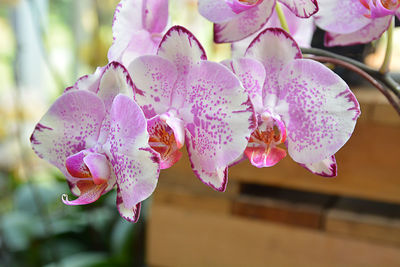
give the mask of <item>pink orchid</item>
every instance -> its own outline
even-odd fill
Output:
[[[315,16],[317,26],[327,31],[325,38],[325,46],[343,46],[370,42],[377,39],[387,30],[394,15],[400,19],[400,0],[318,0],[320,10]]]
[[[127,66],[132,60],[138,56],[148,54],[155,54],[168,22],[168,0],[122,0],[118,5],[115,12],[112,28],[114,41],[108,52],[108,57],[109,61],[117,61],[122,63]]]
[[[281,6],[286,19],[289,29],[291,35],[301,47],[310,47],[314,31],[315,31],[315,23],[313,17],[305,18],[301,18],[297,16],[290,11],[286,6]],[[240,41],[232,43],[231,48],[232,57],[242,57],[244,54],[248,46],[261,31],[260,31]],[[273,12],[267,23],[263,26],[262,30],[265,30],[267,28],[273,27],[282,28],[276,11]]]
[[[31,137],[32,146],[37,155],[59,168],[66,178],[72,193],[79,197],[72,201],[63,195],[63,202],[68,205],[79,205],[91,203],[117,185],[117,207],[122,217],[129,221],[136,222],[138,218],[140,209],[140,203],[151,195],[157,183],[159,171],[159,156],[149,147],[146,120],[140,108],[133,100],[133,85],[128,73],[122,65],[114,62],[105,67],[100,78],[98,87],[83,87],[85,79],[79,84],[82,88],[76,86],[72,87],[56,100],[37,125]]]
[[[199,0],[198,4],[200,14],[214,23],[214,41],[218,43],[235,42],[243,39],[258,31],[263,27],[270,17],[274,9],[277,0]],[[307,18],[318,12],[318,5],[316,0],[278,0],[283,4],[289,8],[296,16],[303,18]]]
[[[269,28],[260,33],[249,46],[243,58],[225,61],[224,64],[234,72],[242,82],[254,106],[258,119],[258,127],[251,135],[245,154],[255,167],[266,167],[273,166],[286,156],[286,151],[278,146],[285,143],[291,158],[313,172],[325,176],[336,176],[336,163],[333,155],[345,144],[353,132],[356,121],[360,113],[358,102],[344,81],[329,69],[319,62],[303,58],[300,50],[293,38],[280,28]]]
[[[184,27],[174,26],[164,36],[156,55],[140,57],[133,61],[128,68],[136,88],[136,101],[143,109],[146,117],[151,120],[154,127],[150,139],[153,148],[161,153],[161,157],[166,167],[170,166],[179,159],[180,155],[179,149],[186,143],[193,171],[201,181],[219,191],[224,191],[227,183],[227,167],[242,154],[247,144],[247,140],[254,128],[254,113],[250,102],[239,80],[225,67],[218,63],[207,61],[205,52],[198,40],[188,31]]]

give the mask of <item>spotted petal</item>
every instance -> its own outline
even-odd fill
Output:
[[[96,143],[99,135],[101,124],[105,115],[105,110],[103,102],[92,92],[81,90],[73,90],[64,94],[58,98],[48,111],[42,118],[36,126],[31,138],[32,147],[38,156],[48,161],[60,169],[67,178],[72,178],[66,169],[65,164],[67,157],[75,154],[87,148],[93,147]]]
[[[358,30],[366,26],[371,20],[363,16],[368,13],[368,10],[362,5],[360,1],[356,0],[318,0],[319,11],[314,16],[317,26],[321,28],[326,31],[344,34],[353,32]]]
[[[360,113],[358,102],[343,80],[322,64],[315,61],[304,59],[297,59],[286,66],[279,76],[279,93],[277,97],[279,100],[274,110],[281,115],[287,129],[287,139],[288,151],[291,157],[296,161],[300,163],[313,163],[321,161],[336,153],[344,144],[348,140],[354,129],[356,121]]]
[[[279,0],[279,3],[280,2],[287,6],[297,17],[306,18],[307,18],[317,13],[318,9],[318,5],[316,0]]]
[[[387,16],[385,17],[377,18],[369,21],[371,22],[355,32],[344,34],[330,33],[326,33],[325,38],[325,46],[343,46],[366,43],[370,42],[379,38],[386,31],[390,24],[392,16]]]
[[[250,99],[255,109],[255,111],[260,113],[264,110],[262,97],[262,93],[264,82],[266,77],[266,73],[264,67],[260,62],[250,58],[242,58],[235,60],[227,60],[222,63],[230,69],[239,79],[242,83],[244,88]]]
[[[275,1],[263,1],[262,3],[252,8],[242,12],[233,18],[228,21],[214,24],[214,41],[217,43],[228,43],[238,41],[243,39],[249,36],[257,31],[261,29],[268,20],[271,15],[275,5]]]
[[[133,61],[128,68],[132,78],[135,83],[135,99],[144,111],[146,118],[151,118],[157,115],[166,112],[170,106],[175,83],[178,75],[175,65],[170,61],[159,56],[142,56]]]
[[[206,54],[200,43],[192,33],[183,27],[179,26],[174,26],[165,34],[160,44],[157,54],[171,61],[175,66],[178,72],[177,80],[174,86],[174,91],[171,106],[174,107],[180,107],[183,103],[186,89],[185,85],[187,76],[191,68],[200,61],[207,59]]]
[[[227,183],[227,166],[241,156],[247,144],[247,140],[255,126],[253,123],[254,117],[252,106],[247,96],[238,79],[225,67],[217,63],[207,61],[203,61],[198,65],[193,67],[188,77],[187,90],[185,105],[179,112],[186,125],[186,140],[189,156],[193,170],[198,177],[206,184],[219,191],[224,191]]]
[[[158,154],[151,149],[148,144],[149,137],[147,131],[146,120],[143,113],[140,108],[133,100],[126,96],[121,94],[115,97],[111,110],[111,125],[109,138],[104,147],[107,152],[114,171],[117,178],[117,185],[121,195],[120,212],[126,210],[132,211],[138,203],[149,197],[156,187],[159,173],[159,159]]]
[[[315,174],[326,177],[333,177],[337,175],[337,167],[336,160],[334,155],[332,155],[332,156],[319,162],[315,163],[303,164],[299,164],[303,167]]]
[[[293,38],[287,33],[281,29],[277,28],[268,28],[260,33],[252,42],[249,46],[245,54],[245,57],[253,58],[263,63],[266,73],[267,78],[264,85],[263,96],[264,107],[274,106],[277,100],[278,90],[279,86],[278,73],[284,69],[286,64],[297,58],[301,58],[302,56],[300,49]]]

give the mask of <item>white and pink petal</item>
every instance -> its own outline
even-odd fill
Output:
[[[192,33],[183,27],[179,26],[175,26],[170,28],[161,41],[157,54],[158,55],[171,61],[175,65],[178,75],[174,87],[173,95],[171,99],[171,107],[178,108],[183,105],[184,98],[186,93],[186,78],[191,68],[199,62],[207,59],[205,51],[200,43]]]
[[[256,60],[249,58],[238,58],[240,59],[228,60],[221,62],[226,66],[238,77],[241,82],[253,105],[256,112],[260,113],[264,110],[263,105],[263,87],[266,77],[266,73],[263,64]]]
[[[60,169],[67,178],[71,177],[65,166],[66,160],[68,157],[88,148],[93,147],[97,142],[100,132],[101,125],[105,115],[105,110],[103,102],[99,97],[90,91],[82,90],[72,90],[59,97],[42,118],[36,126],[31,138],[32,147],[38,156],[48,161]]]
[[[178,76],[177,70],[174,64],[169,60],[159,56],[153,55],[155,56],[143,56],[138,58],[131,63],[128,68],[130,74],[135,84],[135,99],[142,108],[146,118],[150,119],[158,114],[161,114],[167,111],[171,105],[171,99],[175,88],[174,86]]]
[[[359,105],[355,97],[343,80],[329,69],[322,64],[308,59],[298,59],[286,65],[285,69],[279,74],[279,94],[277,95],[278,101],[274,109],[282,118],[285,123],[287,130],[287,143],[289,155],[297,162],[304,164],[318,162],[324,160],[337,152],[347,141],[351,135],[354,129],[356,121],[360,113]]]
[[[317,26],[326,31],[331,32],[344,34],[353,32],[360,29],[364,27],[369,23],[370,23],[370,19],[365,16],[370,11],[358,0],[318,0],[319,11],[314,16]]]
[[[284,69],[286,64],[293,61],[294,59],[301,58],[302,56],[300,49],[294,39],[285,31],[279,28],[268,28],[260,33],[250,44],[245,54],[245,57],[253,58],[263,63],[266,73],[266,77],[263,90],[263,103],[264,107],[272,107],[276,104],[279,87],[278,74]]]
[[[147,123],[143,113],[138,105],[132,99],[121,94],[115,97],[110,113],[111,125],[109,138],[104,146],[104,148],[107,153],[114,171],[124,207],[129,210],[134,209],[136,205],[150,196],[154,190],[158,181],[159,169],[159,155],[150,148],[148,144],[149,138],[147,131]]]
[[[254,112],[251,103],[240,82],[227,68],[220,64],[208,61],[204,61],[192,69],[188,76],[187,91],[185,106],[178,111],[186,127],[186,142],[189,155],[193,170],[198,177],[206,184],[219,191],[225,191],[227,175],[227,167],[233,162],[239,158],[246,148],[248,138],[255,127],[254,120]]]
[[[326,177],[333,177],[337,176],[337,167],[336,160],[334,155],[332,155],[332,156],[319,162],[313,163],[303,164],[299,164],[303,167],[315,174]]]
[[[135,223],[138,221],[140,215],[141,203],[136,204],[134,207],[126,207],[123,200],[121,193],[121,191],[118,187],[117,190],[117,201],[116,199],[117,208],[121,216],[122,217],[126,220],[130,222]]]
[[[121,0],[117,6],[115,11],[114,16],[112,27],[113,35],[113,43],[110,48],[108,52],[108,57],[109,61],[120,61],[122,55],[125,50],[128,46],[132,39],[132,37],[136,32],[144,29],[142,20],[143,12],[143,0]]]
[[[332,46],[343,46],[359,44],[368,43],[381,37],[382,35],[388,28],[392,19],[392,16],[387,16],[385,17],[377,18],[369,21],[371,22],[359,30],[349,33],[345,34],[333,33],[327,32],[325,36],[324,44],[329,47]]]

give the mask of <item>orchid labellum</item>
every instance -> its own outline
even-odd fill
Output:
[[[254,129],[254,113],[248,97],[236,76],[221,64],[206,60],[206,55],[201,45],[193,35],[183,27],[175,26],[166,33],[158,50],[157,55],[140,57],[133,61],[128,68],[136,88],[135,99],[142,108],[153,127],[149,127],[151,145],[155,150],[160,152],[162,160],[162,167],[167,168],[179,159],[181,153],[177,150],[186,144],[193,170],[201,181],[219,191],[224,191],[227,183],[227,167],[242,154],[247,144],[247,140]]]
[[[138,219],[140,208],[140,203],[151,195],[156,186],[159,172],[159,155],[149,147],[146,120],[142,111],[133,100],[133,92],[132,83],[128,74],[124,67],[114,62],[105,67],[97,87],[83,87],[85,78],[77,85],[72,87],[56,100],[37,125],[31,137],[32,146],[37,155],[53,164],[65,175],[72,193],[79,197],[71,201],[63,195],[63,202],[68,205],[80,205],[94,202],[101,196],[117,185],[117,206],[120,213],[126,220],[134,222]]]
[[[315,16],[317,26],[327,31],[325,38],[325,46],[341,46],[364,43],[370,42],[379,38],[388,28],[395,14],[400,19],[400,0],[318,0],[320,10]]]
[[[269,28],[260,33],[249,46],[243,58],[228,60],[224,62],[241,80],[254,106],[258,119],[258,126],[249,139],[245,154],[253,165],[257,167],[266,167],[273,166],[286,156],[286,151],[280,146],[286,144],[289,154],[294,160],[314,173],[326,176],[336,176],[336,163],[333,155],[344,145],[351,135],[360,112],[358,102],[344,81],[321,63],[307,59],[302,59],[302,55],[298,46],[292,37],[282,30],[277,28]]]
[[[218,43],[223,43],[239,41],[247,37],[261,29],[272,15],[277,0],[199,0],[198,4],[200,14],[214,23],[214,41]],[[287,7],[297,16],[303,18],[308,18],[318,11],[317,0],[278,0]]]

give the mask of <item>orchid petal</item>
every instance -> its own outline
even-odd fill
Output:
[[[121,0],[115,10],[112,28],[113,34],[113,43],[110,48],[108,52],[108,57],[109,61],[119,61],[123,53],[128,46],[132,39],[132,36],[138,31],[143,30],[142,16],[143,8],[142,10],[144,0]]]
[[[178,111],[186,125],[186,142],[189,155],[193,170],[200,180],[206,184],[219,191],[224,191],[227,183],[227,166],[238,158],[243,152],[247,144],[247,139],[255,128],[253,108],[238,79],[225,67],[218,63],[206,61],[203,61],[197,65],[193,67],[187,78],[187,93],[185,103],[189,103]]]
[[[111,122],[110,133],[109,138],[104,146],[113,167],[114,172],[117,178],[117,186],[120,190],[122,200],[125,208],[131,211],[140,202],[149,197],[156,187],[159,173],[159,156],[148,145],[149,135],[148,137],[146,121],[143,113],[138,105],[127,96],[120,94],[114,98],[110,114]]]
[[[153,33],[160,33],[164,30],[167,25],[168,21],[168,0],[144,0],[143,22],[143,26],[148,32]]]
[[[288,137],[287,139],[288,151],[290,155],[296,162],[303,163],[312,163],[321,161],[329,157],[337,152],[339,148],[343,146],[349,138],[354,129],[356,121],[360,113],[358,102],[344,81],[321,63],[306,59],[298,59],[287,65],[278,78],[280,91],[278,97],[279,100],[274,111],[281,115],[286,125]]]
[[[198,3],[198,9],[200,14],[207,19],[213,22],[217,23],[226,21],[231,19],[238,15],[236,14],[238,13],[233,12],[231,7],[228,5],[226,0],[199,0]]]
[[[170,167],[174,164],[181,158],[182,154],[179,150],[175,139],[174,132],[165,122],[161,120],[159,115],[158,115],[147,121],[147,128],[150,136],[149,140],[149,144],[153,150],[159,153],[161,161],[160,164],[160,169],[166,169]]]
[[[363,16],[368,13],[368,10],[362,5],[360,1],[356,0],[318,0],[319,11],[314,16],[317,26],[321,28],[326,31],[344,34],[353,32],[358,30],[366,26],[371,20]]]
[[[83,205],[92,203],[99,199],[102,194],[103,194],[107,187],[107,183],[105,183],[98,185],[94,184],[93,181],[86,180],[82,180],[77,182],[76,185],[79,190],[79,194],[78,192],[79,197],[76,199],[72,201],[68,200],[68,196],[65,194],[63,194],[62,199],[63,203],[67,205]]]
[[[101,124],[105,115],[105,111],[104,104],[98,96],[91,92],[83,90],[72,90],[59,97],[42,118],[36,126],[31,138],[32,147],[38,156],[46,160],[60,169],[67,178],[72,178],[65,166],[67,158],[87,148],[93,147],[96,143],[99,135]]]
[[[222,63],[230,69],[239,79],[241,81],[246,92],[248,94],[256,112],[262,112],[264,108],[263,109],[262,91],[264,83],[266,77],[266,73],[263,65],[259,62],[250,58],[241,58],[236,60],[227,60]]]
[[[119,94],[123,94],[127,96],[132,99],[134,98],[134,86],[129,73],[123,65],[117,62],[112,62],[107,65],[105,70],[101,78],[99,86],[99,90],[97,94],[104,102],[106,110],[110,110],[115,96]]]
[[[142,56],[133,61],[128,68],[130,74],[135,83],[135,99],[142,108],[146,118],[152,118],[157,114],[161,114],[167,111],[170,106],[175,82],[178,75],[176,68],[170,61],[159,56]]]
[[[337,167],[336,160],[334,155],[332,155],[332,156],[319,162],[306,164],[299,164],[303,167],[315,174],[326,177],[333,177],[337,176]]]
[[[325,46],[343,46],[366,43],[370,42],[379,38],[388,28],[391,22],[392,16],[385,16],[387,17],[378,18],[371,20],[369,24],[357,31],[350,33],[346,34],[326,33],[325,38]]]
[[[308,18],[318,12],[318,4],[316,0],[280,0],[278,1],[282,3],[289,8],[297,17],[304,18]]]
[[[70,90],[72,89],[83,90],[87,90],[92,92],[97,93],[99,88],[100,79],[104,72],[106,68],[106,66],[102,66],[104,67],[97,67],[95,72],[92,74],[83,76],[78,79],[72,88],[71,87],[66,89],[65,92]]]
[[[174,26],[165,34],[160,44],[157,54],[173,62],[178,72],[178,76],[174,86],[174,94],[173,92],[171,107],[180,107],[183,103],[186,92],[186,88],[185,85],[187,76],[191,68],[201,60],[206,60],[207,58],[204,50],[200,43],[192,33],[186,29],[180,26]]]
[[[263,147],[247,147],[245,151],[245,154],[250,161],[252,165],[258,168],[269,167],[273,166],[276,164],[286,156],[286,151],[283,149],[277,147],[273,147],[267,150]]]
[[[140,56],[145,55],[149,55],[156,54],[161,38],[157,36],[153,36],[152,34],[145,30],[141,30],[132,34],[131,40],[124,51],[122,53],[118,61],[122,63],[123,65],[127,66],[135,59]]]
[[[141,205],[141,203],[140,202],[133,207],[127,208],[124,204],[122,196],[121,191],[118,187],[117,189],[117,202],[116,200],[118,210],[121,216],[122,217],[126,220],[130,222],[136,223],[138,221],[140,213]]]
[[[274,106],[277,100],[276,96],[278,95],[279,87],[278,73],[284,69],[286,64],[297,58],[301,58],[302,56],[300,49],[293,38],[283,30],[278,28],[268,28],[260,33],[249,46],[245,54],[246,57],[253,58],[263,63],[268,78],[265,81],[263,92],[264,107]]]
[[[275,1],[263,1],[262,3],[247,10],[242,12],[233,18],[228,21],[217,23],[214,24],[214,41],[217,43],[226,43],[238,41],[243,39],[249,36],[262,28],[272,14],[275,5]]]

